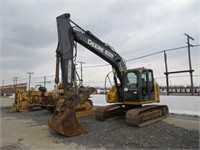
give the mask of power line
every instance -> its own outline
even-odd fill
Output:
[[[172,51],[186,48],[189,46],[180,46],[182,47],[178,47],[170,49],[169,49],[158,51],[154,53],[149,54],[142,56],[131,59],[126,60],[125,62],[127,62],[135,60],[140,59],[151,56],[162,53],[165,51]],[[103,64],[101,65],[95,65],[87,66],[83,66],[83,68],[90,68],[99,67],[108,66],[111,64]],[[193,47],[197,47],[200,46],[200,45],[193,45]]]
[[[12,80],[8,82],[4,82],[4,85],[7,85],[12,83],[14,81]]]
[[[131,59],[126,60],[125,62],[133,61],[136,60],[151,56],[159,54],[164,52],[164,51],[168,52],[166,51],[172,51],[186,48],[189,46],[182,46],[180,47],[173,48],[171,49],[167,49],[155,52],[156,53],[153,53],[145,55]],[[101,67],[110,66],[110,64],[102,64],[100,65],[82,66],[82,68],[92,68]],[[39,76],[41,77],[35,77],[31,79],[37,79],[44,78],[44,76]],[[21,78],[23,79],[19,79],[18,81],[26,80],[29,78]],[[200,46],[198,43],[197,45],[193,45],[193,47],[198,47]],[[10,84],[12,81],[8,82],[4,82],[4,84]],[[48,77],[53,77],[56,75],[48,75],[50,76],[45,76]]]
[[[163,53],[163,51],[160,51],[150,54],[139,57],[127,60],[124,62],[127,62],[139,59],[151,56],[161,53]]]
[[[163,50],[167,52],[168,51],[172,51],[181,49],[186,48],[188,47],[186,46],[181,46],[183,47],[179,47],[170,49],[165,50]]]
[[[31,79],[37,79],[44,78],[44,76],[39,76],[41,77],[35,77]],[[48,75],[50,76],[45,76],[48,77],[54,77],[56,75]]]
[[[111,64],[103,64],[101,65],[96,65],[86,66],[81,67],[83,68],[89,68],[100,67],[109,66]]]
[[[185,77],[189,77],[191,75],[183,75],[181,76],[171,76],[168,78],[178,78]],[[163,76],[161,77],[155,77],[155,79],[165,79],[167,77]],[[200,75],[193,75],[193,77],[200,77]]]
[[[18,79],[18,81],[21,81],[29,79],[26,77],[27,78]]]

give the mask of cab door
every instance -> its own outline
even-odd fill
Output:
[[[138,85],[139,79],[139,72],[137,71],[131,71],[127,72],[124,78],[124,82],[122,83],[124,83],[122,87],[123,91],[122,90],[123,96],[123,100],[126,101],[130,102],[133,101],[138,101],[140,100],[139,95],[139,89],[138,87],[139,83]]]
[[[141,97],[141,101],[155,100],[154,99],[154,86],[153,71],[149,69],[147,70],[143,70],[145,71],[141,72],[141,91],[140,95]]]
[[[142,69],[138,70],[136,69],[134,70],[129,70],[125,75],[123,84],[122,89],[123,96],[123,100],[127,102],[141,102],[145,101],[154,100],[154,84],[153,75],[153,71],[149,69]]]

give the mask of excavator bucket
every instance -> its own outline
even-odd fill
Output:
[[[83,128],[81,126],[77,120],[76,115],[76,111],[73,109],[71,109],[67,108],[62,112],[57,115],[53,116],[54,117],[49,118],[48,123],[49,128],[56,132],[69,137],[74,136],[80,135],[86,133],[86,130]]]

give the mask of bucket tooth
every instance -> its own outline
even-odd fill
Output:
[[[57,115],[54,116],[49,118],[48,123],[49,128],[56,132],[57,133],[59,133],[65,136],[72,137],[70,136],[75,136],[83,134],[87,133],[85,132],[87,131],[83,128],[82,127],[77,120],[76,115],[76,111],[73,109],[68,109],[70,108],[66,109],[62,112]]]

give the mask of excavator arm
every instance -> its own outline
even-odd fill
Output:
[[[74,89],[75,85],[76,74],[75,65],[75,58],[74,54],[76,44],[74,43],[76,42],[80,44],[106,61],[113,67],[114,77],[114,81],[117,88],[117,92],[120,99],[122,93],[119,91],[122,81],[123,83],[123,78],[126,68],[125,62],[120,56],[112,47],[107,44],[103,42],[95,36],[89,31],[84,30],[72,21],[70,19],[70,14],[64,14],[57,17],[58,42],[56,53],[56,73],[55,82],[57,86],[59,82],[59,67],[61,66],[63,88],[64,92],[63,98],[64,100],[64,104],[62,108],[57,111],[55,111],[53,117],[50,118],[48,122],[49,127],[53,130],[66,136],[71,136],[78,135],[82,134],[86,132],[80,125],[76,119],[75,115],[75,111],[73,108],[79,103],[83,102],[83,101]],[[120,82],[120,84],[117,83],[118,79]]]
[[[106,61],[113,67],[114,71],[114,77],[115,85],[118,86],[116,77],[117,78],[118,78],[121,84],[123,81],[123,77],[126,70],[126,66],[125,62],[120,56],[117,52],[113,51],[115,50],[107,44],[103,42],[95,36],[89,31],[84,30],[72,21],[70,19],[70,14],[64,14],[62,15],[57,17],[58,37],[58,46],[56,51],[58,60],[61,59],[61,63],[62,75],[63,86],[65,93],[71,88],[73,87],[73,83],[75,76],[74,50],[75,42],[77,42]],[[58,69],[56,69],[57,71],[56,82],[58,85]],[[72,24],[76,25],[74,26],[70,25]],[[119,90],[117,94],[120,94]],[[56,66],[59,67],[59,65]]]

